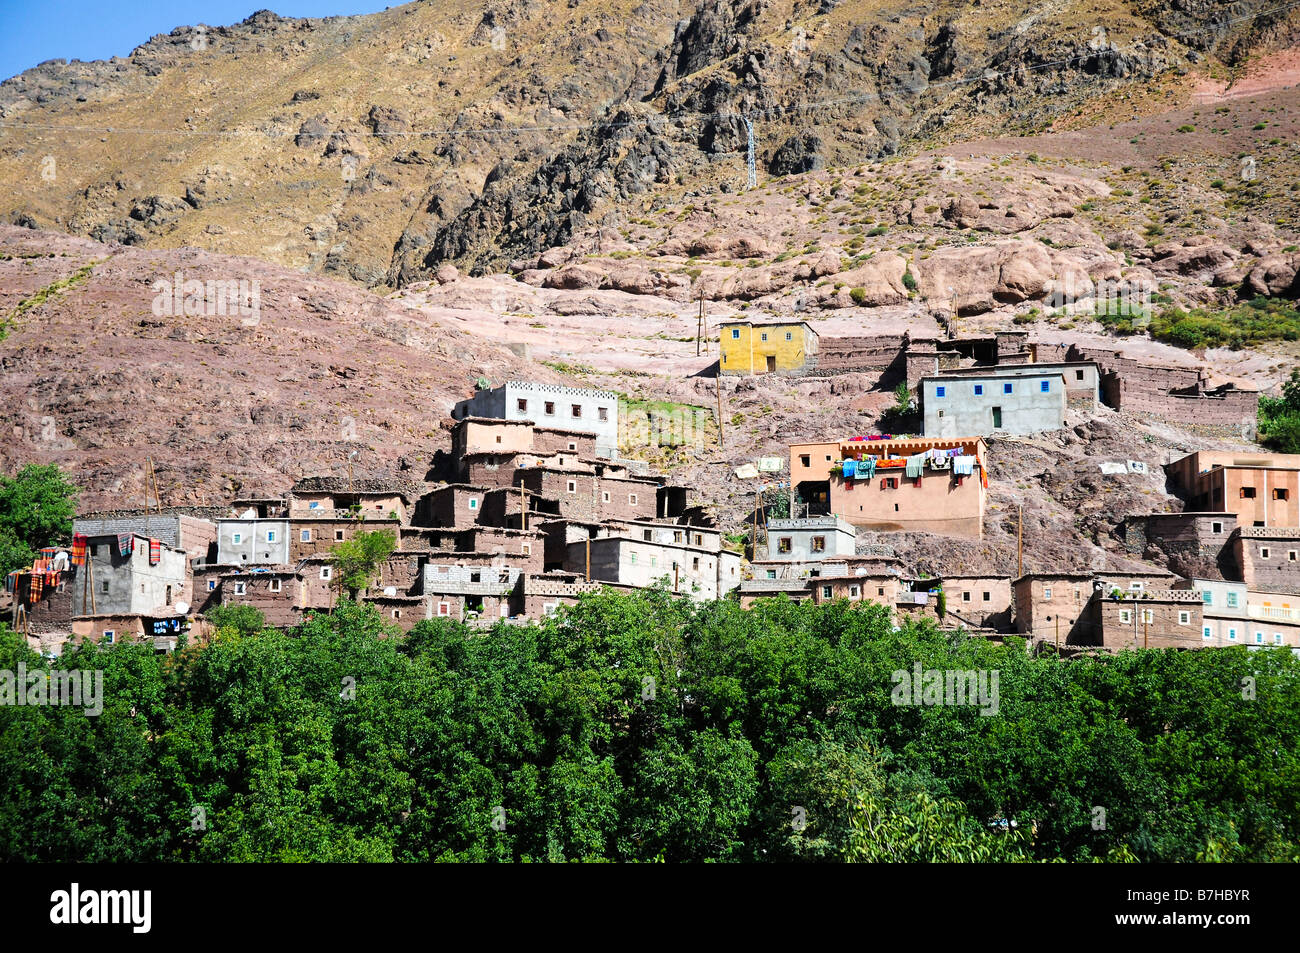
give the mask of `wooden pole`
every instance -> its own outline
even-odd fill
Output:
[[[720,383],[721,377],[721,348],[720,350],[719,365],[716,378],[717,396],[717,405],[719,436],[719,449],[722,449],[724,444],[723,427],[723,417],[721,391]]]
[[[522,527],[523,531],[527,532],[527,492],[526,487],[521,487],[521,509]]]
[[[88,556],[87,560],[88,574],[88,580],[90,592],[91,608],[92,615],[97,615],[97,608],[96,595],[94,587],[93,562]]]
[[[697,320],[697,356],[701,355],[701,346],[703,335],[703,322],[704,300],[703,294],[701,291],[699,306],[699,312]]]
[[[753,531],[751,539],[751,559],[756,560],[758,556],[757,541],[758,517],[761,500],[762,491],[760,488],[756,493],[755,507],[753,519]]]
[[[1018,505],[1017,542],[1017,564],[1018,568],[1017,577],[1023,576],[1023,559],[1022,536],[1022,517],[1023,505]]]
[[[591,560],[590,553],[590,537],[587,537],[585,541],[585,579],[588,583],[591,577],[590,576]]]
[[[1146,612],[1144,609],[1140,609],[1143,616],[1143,648],[1146,649],[1149,647],[1148,638],[1148,622]]]
[[[675,593],[679,591],[679,564],[675,562],[674,565],[674,591]]]

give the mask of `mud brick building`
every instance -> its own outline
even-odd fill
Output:
[[[796,601],[810,600],[812,597],[807,580],[754,578],[743,580],[738,588],[739,599],[741,607],[747,609],[752,608],[757,600],[783,597]]]
[[[1190,510],[1234,513],[1240,526],[1300,526],[1300,454],[1287,454],[1214,451],[1198,451],[1168,465],[1166,469],[1172,482],[1186,500]]]
[[[1231,543],[1237,524],[1236,514],[1228,512],[1183,512],[1170,513],[1137,514],[1126,517],[1119,529],[1126,551],[1133,556],[1147,558],[1149,549],[1157,550],[1169,556],[1171,566],[1192,567],[1217,567],[1220,572],[1235,572]],[[1194,568],[1187,571],[1203,571]]]
[[[462,621],[478,618],[489,620],[522,615],[524,610],[522,581],[523,571],[520,567],[504,566],[460,565],[431,561],[425,565],[422,592],[432,617],[451,618]]]
[[[1149,588],[1134,597],[1117,598],[1112,594],[1100,593],[1094,601],[1094,613],[1101,635],[1101,646],[1110,651],[1144,648],[1200,648],[1204,646],[1203,631],[1203,602],[1200,594],[1186,589]]]
[[[1227,381],[1216,382],[1206,367],[1153,362],[1147,358],[1133,358],[1121,351],[1040,342],[1034,346],[1037,358],[1061,361],[1095,361],[1101,372],[1101,395],[1104,403],[1117,410],[1139,416],[1154,416],[1187,426],[1190,422],[1205,433],[1240,436],[1243,427],[1254,428],[1258,410],[1258,392]]]
[[[827,376],[846,373],[873,372],[883,377],[903,379],[906,371],[905,353],[907,341],[907,334],[899,335],[878,335],[823,337],[819,339],[814,363],[810,371],[818,376]]]
[[[654,519],[658,514],[658,499],[659,481],[647,478],[608,476],[547,467],[536,467],[516,471],[515,483],[530,493],[530,505],[539,511],[577,520],[598,521],[606,519]]]
[[[981,538],[986,494],[983,468],[987,457],[985,445],[979,437],[872,440],[845,440],[791,445],[790,450],[791,483],[797,501],[807,503],[811,513],[831,513],[858,527],[881,531],[925,532],[971,538]],[[908,478],[902,463],[904,458],[931,451],[959,450],[965,456],[974,458],[971,475],[959,475],[951,462],[945,470],[926,464],[920,477]],[[870,479],[843,476],[843,461],[873,455],[885,462]]]
[[[968,369],[987,369],[1000,366],[1030,363],[1034,359],[1027,343],[1028,332],[1012,330],[997,332],[991,335],[959,338],[909,338],[905,343],[905,373],[909,390],[915,390],[924,377],[942,375]]]
[[[302,575],[296,568],[288,566],[227,569],[218,574],[215,594],[216,604],[224,606],[247,605],[261,611],[268,625],[282,627],[297,625],[302,621],[304,597]]]
[[[590,579],[641,588],[665,579],[671,591],[702,600],[718,598],[740,585],[740,555],[734,552],[695,545],[691,542],[670,542],[662,533],[634,525],[604,536],[569,544],[564,571],[589,575]],[[676,532],[689,531],[690,527],[679,527]],[[646,539],[644,533],[651,533],[652,539]],[[665,532],[675,532],[670,527]]]
[[[1014,630],[1038,642],[1058,643],[1064,648],[1108,648],[1100,605],[1103,600],[1117,601],[1112,597],[1120,595],[1130,604],[1152,590],[1163,591],[1176,584],[1179,578],[1173,573],[1154,571],[1135,572],[1102,572],[1028,573],[1012,581]],[[1117,615],[1111,622],[1113,636],[1120,621]],[[1194,631],[1199,634],[1199,620]]]
[[[385,531],[393,535],[396,543],[401,524],[398,520],[375,516],[361,520],[344,515],[322,516],[298,515],[289,519],[289,536],[288,557],[283,562],[296,563],[309,556],[328,553],[340,543],[351,539],[359,533]]]
[[[473,398],[457,403],[450,414],[454,419],[485,418],[532,422],[545,428],[595,435],[594,455],[617,459],[620,442],[618,394],[611,392],[524,381],[508,381],[499,387],[478,391]]]
[[[305,478],[296,482],[291,489],[288,502],[289,518],[308,516],[346,517],[350,514],[360,515],[369,520],[395,517],[399,522],[407,522],[409,507],[418,494],[415,487],[406,482],[391,479],[371,478],[349,480],[344,477],[317,476]]]
[[[1300,595],[1300,527],[1266,527],[1242,526],[1233,538],[1233,552],[1236,565],[1240,567],[1240,576],[1249,589]]]
[[[869,602],[886,606],[893,613],[897,604],[901,583],[898,576],[891,574],[840,574],[808,578],[806,587],[811,599],[818,604],[844,599],[854,602]]]
[[[954,620],[974,628],[1010,631],[1013,627],[1011,578],[1006,576],[986,575],[944,575],[942,579],[946,598],[946,611],[950,618],[944,621],[949,624]]]

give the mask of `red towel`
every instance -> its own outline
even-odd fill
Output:
[[[87,536],[83,534],[76,534],[73,539],[71,560],[73,566],[80,566],[84,565],[86,560]]]
[[[160,562],[161,554],[161,540],[150,539],[149,544],[149,565],[156,565]]]

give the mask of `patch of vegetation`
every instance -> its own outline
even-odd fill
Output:
[[[1258,425],[1260,442],[1271,449],[1286,453],[1300,453],[1300,370],[1293,370],[1288,381],[1282,386],[1282,396],[1278,398],[1261,397],[1259,402]]]
[[[29,297],[20,302],[6,318],[0,321],[0,342],[6,338],[15,321],[25,313],[43,304],[51,298],[65,291],[76,287],[85,281],[100,262],[97,260],[85,265],[69,275],[39,290]]]
[[[1281,299],[1260,297],[1231,309],[1216,311],[1198,308],[1187,311],[1175,308],[1163,311],[1151,321],[1151,333],[1154,338],[1185,348],[1227,347],[1237,349],[1252,343],[1273,340],[1300,341],[1300,313],[1292,303]]]

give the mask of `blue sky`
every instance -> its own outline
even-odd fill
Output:
[[[255,0],[133,0],[0,0],[0,81],[51,58],[91,60],[123,56],[155,34],[170,32],[174,27],[202,23],[213,27],[237,23],[259,9],[270,9],[282,16],[330,16],[366,13],[400,5],[402,0]]]

